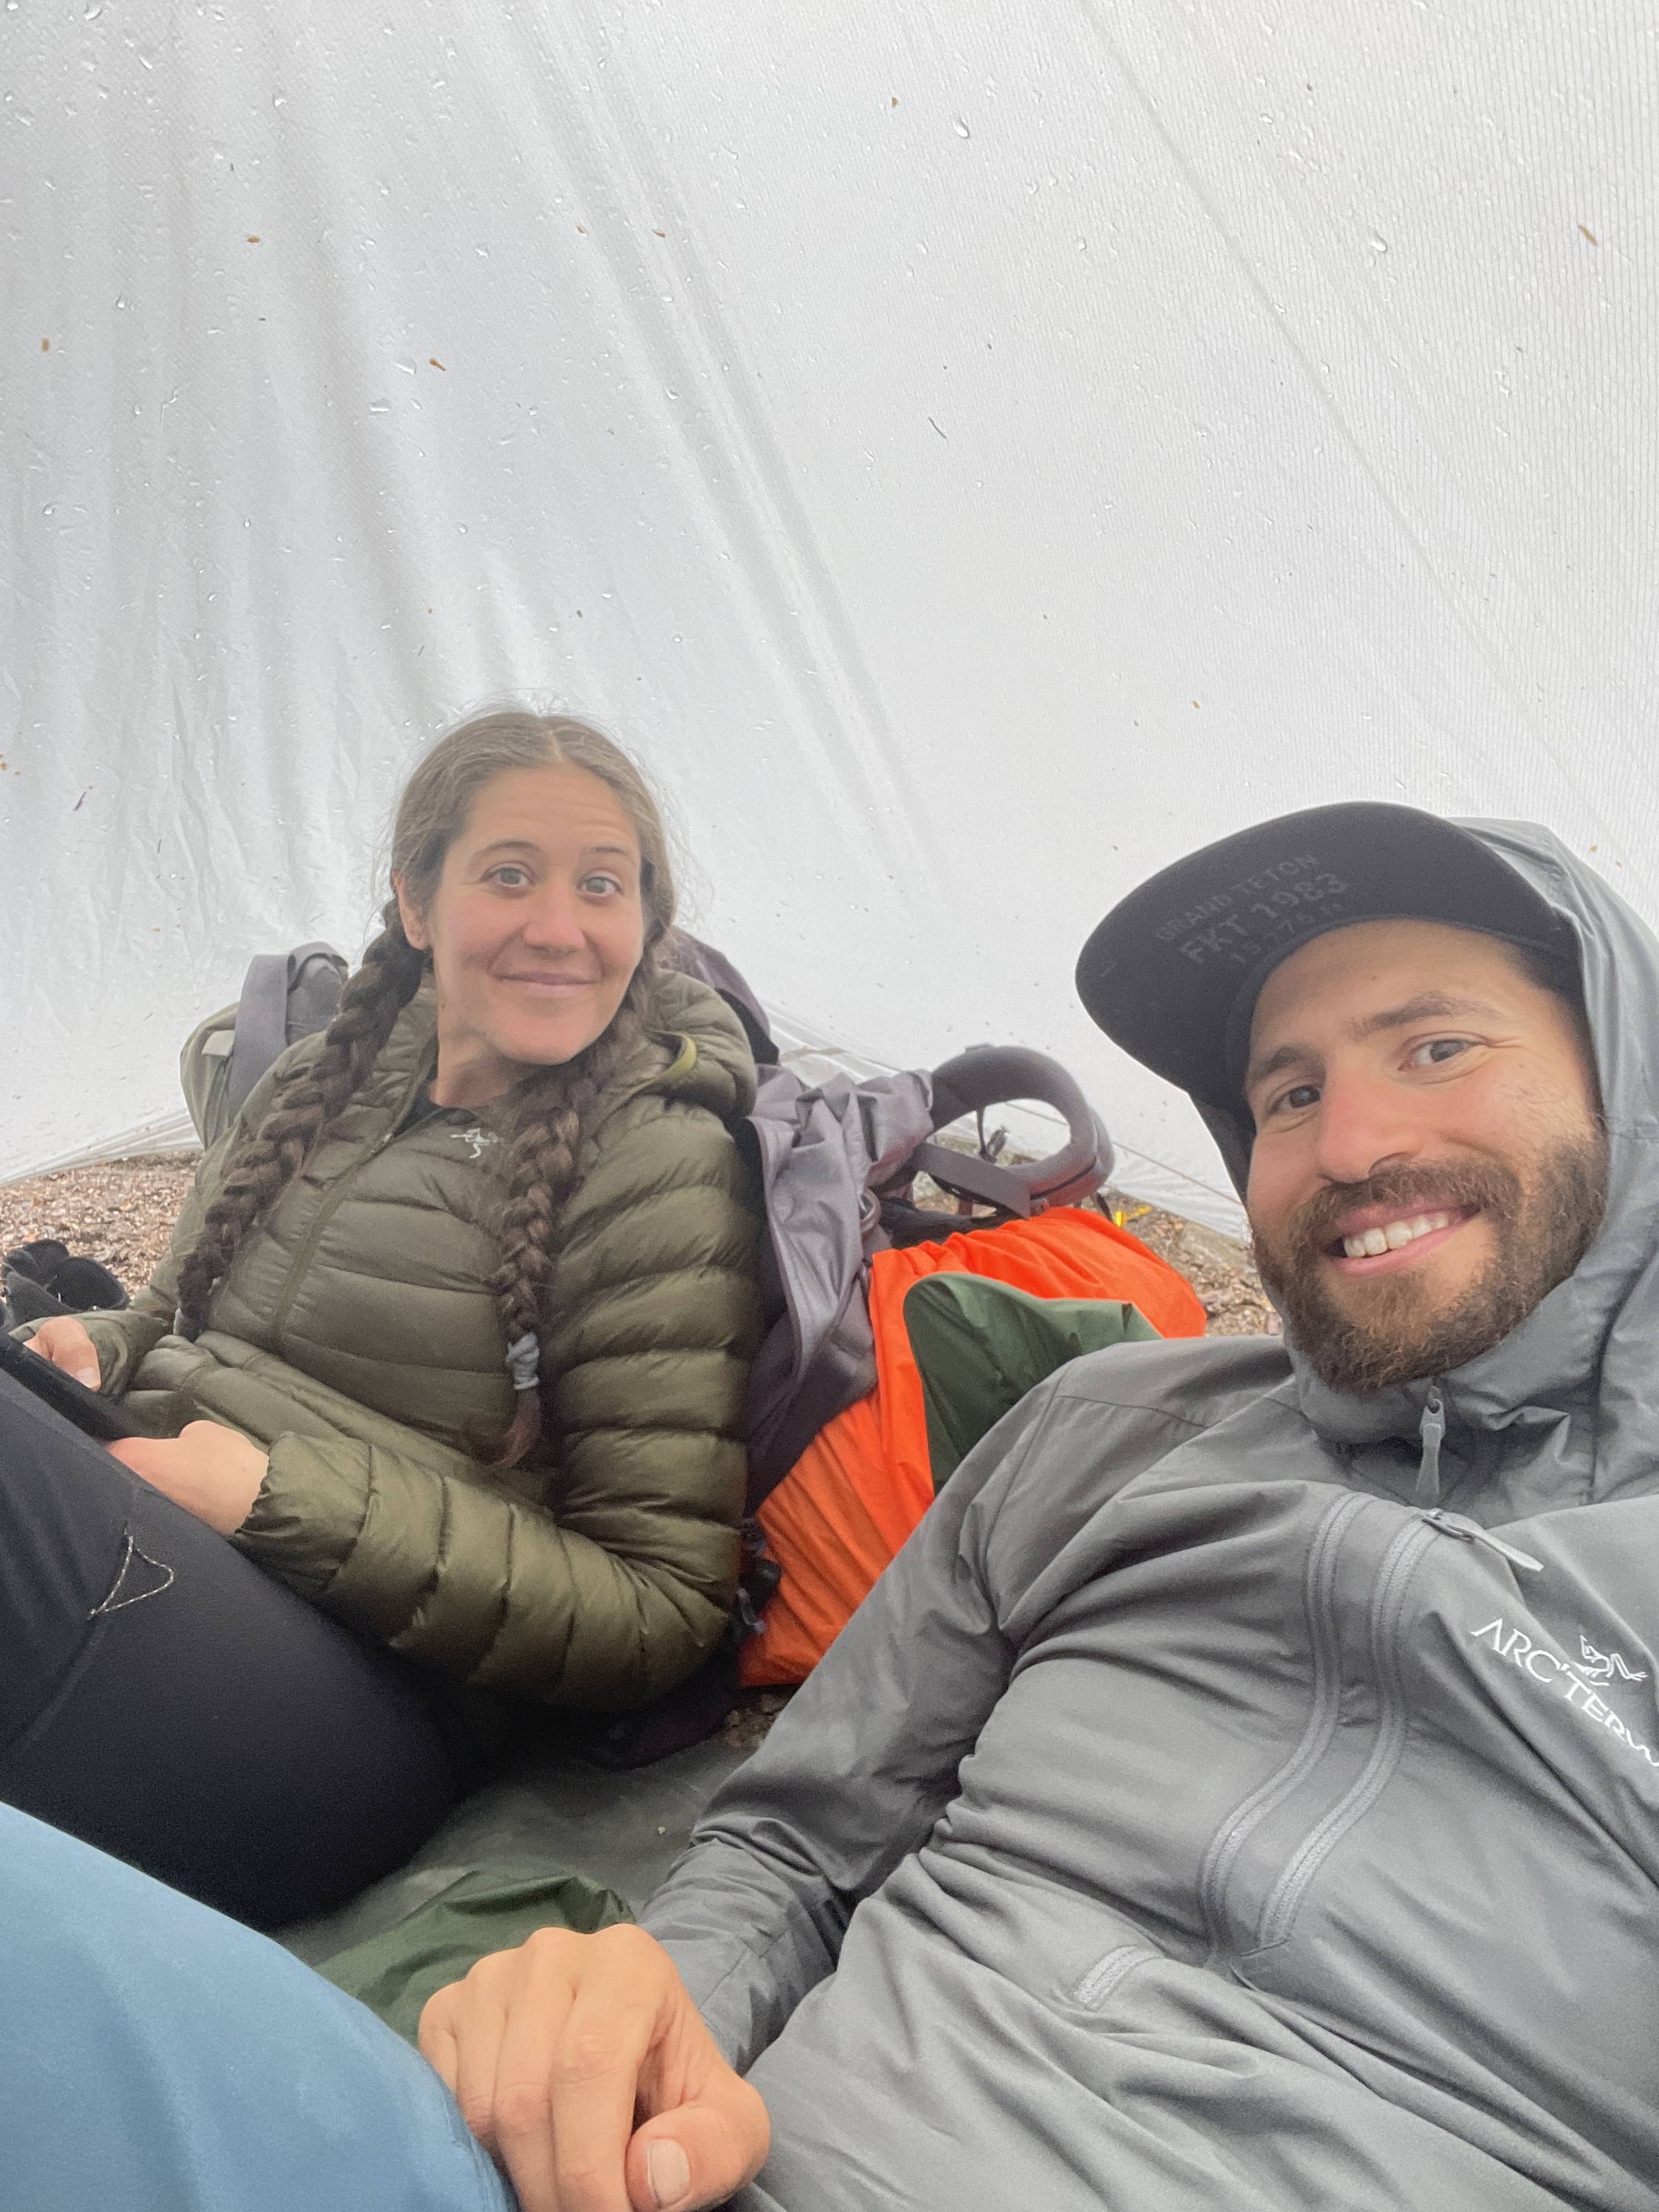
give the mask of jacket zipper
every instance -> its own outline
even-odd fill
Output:
[[[423,1055],[396,1107],[388,1132],[353,1164],[319,1202],[319,1209],[285,1280],[274,1312],[272,1334],[280,1357],[283,1355],[284,1332],[301,1282],[330,1220],[362,1171],[397,1139],[419,1089],[430,1073],[430,1054]],[[696,1066],[697,1053],[695,1039],[676,1033],[679,1048],[669,1068],[630,1087],[617,1104],[659,1085],[682,1079]]]
[[[1226,1888],[1237,1859],[1252,1832],[1297,1789],[1326,1753],[1336,1729],[1340,1697],[1340,1645],[1331,1605],[1342,1540],[1358,1515],[1376,1501],[1351,1492],[1329,1508],[1315,1531],[1304,1577],[1304,1610],[1309,1622],[1313,1667],[1313,1685],[1308,1716],[1300,1741],[1288,1759],[1234,1810],[1209,1847],[1200,1878],[1200,1905],[1217,1953],[1230,1948],[1224,1911]]]
[[[1425,1510],[1420,1517],[1439,1532],[1489,1549],[1512,1565],[1530,1571],[1543,1572],[1543,1563],[1468,1518],[1437,1507]]]
[[[312,1224],[285,1279],[273,1314],[272,1335],[279,1357],[285,1357],[284,1340],[286,1327],[302,1279],[313,1261],[322,1236],[336,1211],[365,1169],[393,1142],[428,1071],[427,1058],[423,1056],[393,1112],[389,1129],[338,1178],[333,1187],[321,1197]]]
[[[1270,1895],[1261,1923],[1260,1946],[1264,1948],[1285,1940],[1310,1886],[1336,1845],[1371,1810],[1391,1778],[1403,1750],[1409,1724],[1399,1668],[1398,1631],[1409,1588],[1420,1558],[1437,1533],[1487,1548],[1514,1566],[1541,1573],[1543,1563],[1465,1517],[1433,1506],[1420,1511],[1395,1538],[1382,1564],[1370,1609],[1369,1644],[1380,1705],[1376,1738],[1366,1765],[1352,1787],[1297,1847]]]
[[[1399,1667],[1398,1631],[1409,1588],[1421,1558],[1437,1534],[1486,1548],[1516,1568],[1541,1573],[1544,1563],[1465,1516],[1431,1504],[1419,1508],[1394,1537],[1380,1565],[1368,1612],[1368,1647],[1380,1702],[1376,1736],[1366,1764],[1351,1787],[1294,1848],[1266,1900],[1253,1948],[1266,1948],[1285,1941],[1309,1888],[1333,1850],[1374,1807],[1399,1763],[1409,1727]],[[1376,1501],[1351,1495],[1328,1511],[1315,1534],[1304,1583],[1313,1658],[1314,1688],[1307,1724],[1291,1758],[1236,1810],[1211,1846],[1200,1875],[1200,1904],[1214,1946],[1211,1958],[1230,1948],[1224,1914],[1226,1887],[1241,1851],[1253,1832],[1298,1788],[1326,1753],[1335,1733],[1340,1695],[1340,1655],[1332,1604],[1342,1538],[1359,1509]],[[1437,1399],[1424,1426],[1443,1432],[1443,1414]],[[1431,1468],[1437,1456],[1438,1433],[1425,1437]]]
[[[1333,1850],[1375,1804],[1391,1778],[1404,1747],[1408,1724],[1399,1671],[1398,1627],[1415,1567],[1435,1533],[1424,1516],[1415,1518],[1395,1535],[1381,1565],[1369,1612],[1368,1640],[1380,1707],[1376,1738],[1364,1767],[1350,1789],[1314,1827],[1291,1855],[1268,1899],[1261,1923],[1257,1948],[1265,1948],[1285,1941],[1308,1888]]]

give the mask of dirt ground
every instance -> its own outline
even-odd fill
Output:
[[[174,1219],[188,1191],[199,1154],[178,1152],[93,1164],[0,1187],[0,1253],[36,1238],[54,1238],[110,1267],[131,1291],[140,1287],[166,1251]],[[1099,1201],[1109,1215],[1188,1277],[1209,1314],[1208,1334],[1277,1333],[1278,1324],[1243,1244],[1109,1188]],[[788,1692],[745,1692],[723,1725],[723,1739],[735,1749],[750,1751],[763,1739],[789,1695]]]

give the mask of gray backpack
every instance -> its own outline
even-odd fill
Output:
[[[258,955],[250,963],[239,1001],[211,1016],[193,1031],[180,1054],[180,1077],[186,1103],[204,1146],[211,1147],[232,1124],[259,1079],[285,1048],[326,1027],[335,1012],[348,971],[345,958],[326,943],[313,942],[283,955]]]

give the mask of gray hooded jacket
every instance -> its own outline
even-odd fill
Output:
[[[1652,1055],[1659,1048],[1659,945],[1602,883],[1540,831],[1471,824],[1547,896],[1576,930],[1611,1133],[1607,1224],[1583,1262],[1509,1338],[1455,1373],[1364,1401],[1331,1394],[1276,1340],[1129,1345],[1074,1364],[1022,1403],[974,1453],[757,1755],[727,1786],[648,1914],[732,2063],[750,2073],[774,2114],[774,2152],[740,2212],[854,2212],[894,2206],[1011,2212],[1543,2211],[1659,2209],[1659,1196]]]

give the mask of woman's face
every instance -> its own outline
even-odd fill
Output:
[[[447,854],[437,889],[424,913],[415,911],[399,880],[396,891],[410,943],[432,954],[438,1005],[439,1064],[431,1095],[440,1105],[480,1105],[499,1096],[533,1070],[568,1061],[604,1033],[616,1014],[642,954],[645,928],[638,836],[619,801],[605,781],[584,769],[562,765],[505,771],[485,786]]]

